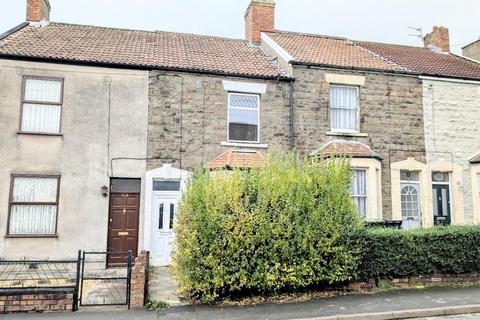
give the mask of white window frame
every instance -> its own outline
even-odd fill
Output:
[[[331,132],[340,133],[359,133],[360,131],[360,105],[359,86],[352,85],[332,84],[330,86],[329,98],[330,96],[329,102],[330,100],[329,113],[329,120],[330,130]],[[332,125],[332,121],[333,117],[332,115],[333,109],[339,109],[344,110],[346,109],[338,108],[333,108],[333,104],[332,97],[333,99],[332,90],[334,88],[355,88],[356,90],[357,99],[356,118],[356,129],[343,129],[333,128]]]
[[[228,95],[227,121],[227,141],[229,142],[240,143],[260,143],[260,115],[261,99],[261,95],[259,94],[245,93],[233,92],[229,92]],[[230,123],[230,109],[241,110],[253,111],[257,111],[257,139],[256,141],[250,140],[234,140],[230,139],[230,129],[229,131]],[[233,107],[230,105],[231,97],[232,95],[255,96],[258,98],[258,105],[256,109],[255,108],[237,107]]]
[[[64,97],[64,79],[57,77],[33,76],[24,76],[22,80],[22,88],[21,105],[19,127],[19,133],[26,134],[54,135],[61,135],[62,125],[62,120]],[[33,131],[23,130],[24,104],[49,105],[54,105],[60,108],[59,122],[58,127],[58,131],[54,132],[44,131]],[[27,80],[51,81],[60,82],[60,102],[40,101],[26,100]]]
[[[352,190],[350,190],[350,196],[352,199],[363,198],[365,199],[365,215],[361,217],[368,220],[369,216],[369,207],[368,203],[369,199],[368,200],[369,186],[368,182],[369,178],[369,168],[361,167],[351,167],[350,169],[355,176],[355,171],[364,171],[365,173],[365,195],[356,195],[352,194]],[[356,202],[355,205],[356,207]]]
[[[32,238],[53,237],[57,237],[58,225],[59,206],[60,190],[60,185],[61,175],[52,175],[30,174],[12,174],[11,177],[10,185],[9,206],[8,211],[7,232],[6,237],[15,238]],[[56,206],[56,213],[55,220],[54,233],[35,233],[29,234],[11,233],[10,227],[11,221],[12,207],[15,205],[23,205],[21,204],[29,206],[37,206],[41,205]],[[13,201],[14,195],[14,187],[16,178],[26,178],[49,179],[57,179],[56,192],[56,202],[42,202],[38,201],[32,202],[17,202]]]

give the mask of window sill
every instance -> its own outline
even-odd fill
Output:
[[[58,238],[58,235],[5,235],[5,238],[17,238],[30,239],[47,238],[54,238],[52,239]]]
[[[326,135],[331,136],[339,136],[356,137],[368,137],[368,133],[352,132],[342,132],[328,131],[327,130]]]
[[[18,131],[17,134],[22,135],[29,135],[46,136],[52,136],[61,137],[64,135],[61,133],[50,133],[34,132],[30,132]]]
[[[248,143],[234,142],[222,141],[221,144],[223,146],[234,147],[251,148],[266,149],[268,148],[268,144],[254,143]]]

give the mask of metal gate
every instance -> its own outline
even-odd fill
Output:
[[[124,252],[87,252],[83,251],[82,256],[82,260],[79,299],[79,306],[105,306],[126,305],[130,310],[130,299],[132,260],[132,251]],[[113,268],[107,268],[108,262],[112,256],[119,256],[126,257],[126,265]]]

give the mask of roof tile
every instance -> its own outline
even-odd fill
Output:
[[[18,55],[27,57],[46,58],[80,62],[100,63],[150,67],[155,68],[166,68],[263,77],[287,77],[286,73],[273,63],[271,58],[259,47],[249,45],[248,41],[216,37],[158,31],[154,32],[69,24],[52,22],[48,26],[42,27],[27,26],[0,41],[0,55]]]

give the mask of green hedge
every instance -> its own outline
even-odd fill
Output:
[[[362,256],[358,268],[358,279],[366,279],[388,277],[402,277],[436,273],[462,274],[463,273],[480,272],[480,226],[466,226],[462,227],[439,227],[409,231],[389,229],[374,229],[368,230],[360,236],[360,243],[362,247]]]
[[[352,280],[359,257],[359,247],[351,242],[352,236],[362,229],[363,225],[350,199],[348,187],[351,178],[348,159],[338,159],[326,162],[301,161],[293,154],[268,159],[266,166],[248,171],[218,172],[212,174],[205,170],[198,170],[189,184],[181,203],[175,227],[176,233],[176,246],[173,257],[173,271],[181,292],[188,298],[204,302],[211,302],[228,296],[250,294],[269,294],[288,289],[293,290],[323,283],[332,284]]]

